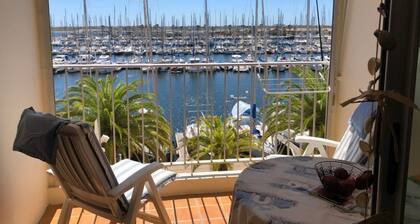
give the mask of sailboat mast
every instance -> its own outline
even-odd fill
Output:
[[[67,25],[67,11],[65,8],[64,17],[64,31],[66,38],[68,36]]]
[[[87,8],[87,0],[83,0],[83,4],[84,16],[84,25],[85,29],[87,28],[88,24]]]
[[[266,23],[265,13],[264,8],[265,10],[264,4],[264,0],[261,0],[262,16],[263,36],[264,34],[264,51],[265,59],[266,63],[268,61],[267,50],[267,40]]]
[[[149,62],[151,62],[152,58],[151,51],[151,41],[150,24],[149,15],[148,0],[144,0],[143,2],[144,10],[144,19],[146,30],[146,36],[147,34],[146,42],[147,60]]]
[[[209,34],[208,30],[209,22],[208,9],[207,0],[204,0],[205,8],[205,30],[206,46],[206,59],[208,63],[209,61]]]
[[[108,25],[109,33],[110,43],[112,48],[110,48],[113,49],[109,51],[109,57],[112,58],[112,54],[114,50],[114,43],[113,32],[111,24],[111,15],[109,15],[108,18]],[[108,45],[108,49],[110,49],[109,46]]]
[[[163,14],[161,17],[160,36],[161,34],[161,47],[162,53],[164,52],[165,48],[165,26],[164,28],[165,24],[164,26],[165,22],[165,17]]]
[[[79,15],[77,12],[76,17],[76,25],[77,23],[76,28],[77,26],[76,35],[76,46],[77,52],[78,52],[80,48],[79,41],[79,32],[80,28],[79,19]]]
[[[324,61],[324,56],[322,46],[323,48],[322,39],[322,34],[320,18],[319,11],[319,7],[318,0],[316,0],[317,19],[318,27],[318,33],[320,46],[321,60]]]
[[[309,51],[310,43],[310,0],[307,0],[307,12],[306,19],[307,31],[306,35],[307,43],[307,51]]]
[[[88,22],[87,5],[87,0],[83,0],[84,19],[84,23],[85,41],[88,55],[88,61],[90,64],[90,45],[89,32],[88,28],[89,26]]]
[[[258,0],[256,0],[255,14],[255,18],[254,35],[254,48],[255,46],[254,52],[254,56],[255,60],[257,60],[258,52]]]
[[[258,0],[256,0],[255,15],[254,35],[254,47],[255,45],[254,54],[254,60],[257,61],[258,61],[258,13],[258,6],[259,4]],[[253,108],[256,107],[256,91],[255,91],[257,72],[257,68],[255,67],[253,67],[251,85],[251,89],[250,98],[252,107],[251,111],[253,111]],[[250,124],[250,128],[251,134],[255,127],[255,121],[253,115]]]

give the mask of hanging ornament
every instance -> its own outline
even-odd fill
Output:
[[[379,29],[375,31],[374,34],[382,48],[383,48],[386,50],[393,50],[396,46],[396,42],[395,40],[390,33],[391,32],[380,30]]]
[[[373,77],[379,69],[381,64],[380,61],[381,60],[375,57],[371,57],[373,58],[369,59],[368,64],[368,68],[369,72]]]
[[[366,121],[364,125],[364,131],[368,134],[370,134],[372,132],[374,121],[375,123],[375,117],[371,117],[367,120]]]
[[[385,4],[383,3],[381,3],[377,9],[378,11],[382,16],[382,17],[386,18],[388,15],[388,11],[389,11]]]
[[[363,153],[367,156],[371,156],[370,155],[373,151],[373,147],[367,142],[363,141],[359,141],[359,147]]]

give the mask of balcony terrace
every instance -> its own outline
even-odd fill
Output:
[[[1,145],[0,218],[0,222],[11,223],[56,223],[61,211],[61,205],[65,196],[55,177],[46,171],[47,165],[10,151],[21,110],[32,105],[41,111],[55,113],[62,117],[85,121],[93,125],[111,164],[127,157],[144,163],[158,162],[164,165],[165,169],[177,172],[177,179],[161,190],[165,205],[173,223],[228,223],[234,183],[238,175],[251,164],[278,156],[298,156],[303,154],[303,146],[295,142],[294,138],[300,135],[319,136],[339,140],[355,107],[342,108],[339,103],[358,93],[358,88],[364,88],[369,77],[365,76],[366,62],[374,52],[375,40],[370,33],[377,27],[376,1],[370,2],[355,0],[349,1],[346,13],[342,13],[344,6],[340,3],[335,6],[331,62],[315,61],[293,61],[226,63],[116,64],[51,64],[51,51],[48,24],[48,1],[32,1],[27,6],[25,1],[19,0],[11,4],[11,9],[0,7],[0,11],[18,24],[19,29],[7,23],[3,24],[6,38],[2,43],[2,52],[10,52],[10,55],[1,56],[5,75],[1,76],[2,105],[8,105],[4,110],[9,116],[0,116],[2,127]],[[110,221],[76,207],[71,216],[71,223],[109,223]],[[108,98],[102,102],[103,85],[98,81],[111,78]],[[206,139],[208,133],[214,133],[213,126],[207,122],[219,123],[217,128],[222,140],[215,138]],[[190,87],[185,84],[184,79],[196,79],[199,87],[187,92]],[[167,81],[163,87],[159,80],[162,69],[167,69]],[[129,97],[137,93],[143,97],[139,104],[134,104]],[[218,78],[221,89],[215,91],[212,78]],[[326,152],[317,151],[315,156],[332,156],[328,148]],[[234,146],[222,144],[229,133]],[[54,78],[62,80],[63,86],[53,86]],[[159,86],[168,91],[160,95],[156,90]],[[144,210],[153,212],[151,205],[147,204]],[[114,93],[118,91],[125,92],[121,98]],[[181,74],[171,74],[170,70],[184,72]],[[245,83],[239,77],[249,77]],[[139,80],[134,86],[130,86],[134,80]],[[36,27],[30,21],[37,21]],[[176,112],[182,116],[175,117]],[[247,73],[240,72],[245,68]]]
[[[289,62],[204,63],[144,64],[84,64],[54,65],[54,71],[62,71],[54,76],[65,85],[56,89],[56,110],[59,115],[67,118],[85,121],[93,125],[98,139],[104,139],[104,135],[108,136],[110,144],[103,142],[102,146],[111,163],[127,158],[148,162],[161,162],[168,170],[177,171],[177,180],[161,192],[168,198],[164,202],[173,223],[228,223],[230,209],[232,185],[238,174],[250,164],[280,155],[300,156],[304,152],[294,140],[295,135],[305,134],[324,135],[326,116],[325,112],[326,102],[325,98],[331,88],[327,85],[328,62],[312,62],[296,61]],[[177,68],[182,74],[173,74],[163,71],[170,79],[166,105],[158,105],[165,108],[164,119],[169,127],[174,130],[173,114],[177,107],[182,110],[182,130],[170,131],[167,138],[175,140],[175,144],[155,147],[152,152],[146,142],[148,138],[157,136],[148,136],[144,124],[158,119],[161,114],[146,108],[138,107],[130,101],[130,97],[138,93],[147,93],[155,95],[150,102],[157,102],[159,98],[157,85],[166,85],[161,81],[155,81],[163,68]],[[92,219],[94,223],[109,223],[106,219],[76,208],[71,215],[71,222],[83,223]],[[58,203],[64,199],[58,181],[50,175],[49,191],[54,195],[52,200]],[[194,96],[188,96],[185,78],[199,78],[204,92],[193,91]],[[58,207],[50,206],[41,221],[47,223],[57,222],[60,212]],[[216,130],[204,122],[206,117],[219,117],[223,125]],[[232,147],[224,143],[228,134],[236,134],[234,141],[244,141],[244,144]],[[214,137],[210,142],[201,136],[199,132],[206,132],[210,136],[215,131],[221,132],[221,143]],[[118,144],[123,140],[111,141],[122,133],[116,131],[116,126],[127,129],[124,135],[126,144]],[[210,143],[217,146],[207,150],[204,155],[199,156],[194,150],[206,148]],[[115,78],[109,90],[102,82],[109,78]],[[124,89],[127,94],[120,98],[113,93]],[[240,83],[240,76],[249,76],[248,83]],[[109,118],[114,125],[101,130],[105,125]],[[180,87],[173,86],[176,79],[183,80]],[[173,102],[177,93],[182,96],[180,102]],[[218,78],[222,80],[218,88],[213,80]],[[128,108],[123,111],[116,111],[117,105]],[[153,211],[149,203],[144,207],[147,212]],[[182,188],[193,183],[203,187],[194,187]],[[252,115],[252,103],[259,106]],[[101,91],[108,91],[112,97],[101,99],[107,93]],[[132,82],[142,79],[133,89]],[[247,68],[247,73],[241,72],[240,68]],[[308,117],[316,117],[309,124]],[[73,77],[73,88],[68,82]],[[216,113],[215,104],[221,108]],[[247,134],[244,138],[236,133]],[[88,79],[94,82],[80,82]],[[106,117],[106,111],[113,115]],[[123,119],[124,124],[115,119]],[[225,192],[223,197],[217,192]],[[140,102],[146,99],[136,98]],[[204,194],[217,196],[199,196]],[[176,195],[194,195],[186,197]],[[191,144],[193,138],[198,140]],[[92,93],[95,98],[92,104]],[[236,105],[244,105],[243,109]],[[136,133],[136,125],[140,126]],[[252,134],[251,130],[259,130]],[[153,130],[159,129],[153,125]],[[189,103],[187,97],[192,99]],[[138,150],[136,154],[131,152]]]

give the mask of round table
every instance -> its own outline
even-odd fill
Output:
[[[360,209],[349,207],[345,209],[335,205],[327,200],[313,194],[314,191],[322,185],[314,168],[315,163],[332,159],[312,157],[281,157],[265,160],[250,166],[241,173],[236,182],[233,194],[233,198],[229,223],[232,224],[246,224],[273,223],[301,224],[332,223],[336,224],[353,223],[363,220]]]

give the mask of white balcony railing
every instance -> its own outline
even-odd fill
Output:
[[[329,62],[309,61],[289,62],[206,63],[188,63],[106,64],[68,64],[54,65],[55,75],[56,110],[58,115],[91,123],[95,128],[98,137],[105,135],[109,136],[109,141],[102,144],[111,163],[124,158],[130,158],[144,162],[159,161],[168,167],[181,173],[180,177],[235,175],[249,163],[259,161],[276,154],[293,155],[301,155],[300,146],[292,142],[296,134],[323,135],[326,119],[327,94],[330,90],[327,77]]]

